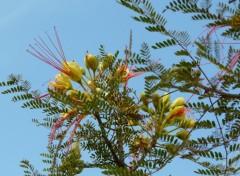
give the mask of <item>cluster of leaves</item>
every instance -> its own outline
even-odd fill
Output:
[[[145,28],[150,32],[158,33],[167,37],[165,41],[158,42],[151,48],[158,49],[175,46],[181,48],[175,52],[176,57],[183,58],[179,63],[175,63],[172,68],[168,69],[161,64],[151,60],[150,49],[147,44],[143,43],[139,54],[132,54],[131,49],[131,41],[129,48],[125,51],[126,59],[119,59],[119,52],[112,55],[107,54],[102,46],[100,46],[100,54],[96,58],[101,62],[96,64],[95,56],[89,65],[85,63],[89,73],[88,77],[90,82],[77,81],[83,89],[79,90],[73,89],[69,81],[63,82],[68,78],[64,76],[52,83],[47,96],[40,96],[39,91],[30,91],[30,83],[22,80],[20,75],[11,75],[8,81],[0,83],[0,86],[11,86],[1,93],[6,94],[18,94],[13,97],[13,101],[24,101],[22,108],[41,109],[46,116],[40,123],[38,119],[32,119],[36,124],[50,129],[50,143],[48,147],[49,152],[41,155],[46,158],[43,162],[51,166],[43,170],[52,175],[77,175],[85,168],[102,168],[105,175],[151,175],[159,171],[177,156],[190,160],[201,166],[195,173],[205,175],[218,175],[239,174],[240,167],[237,165],[240,158],[239,152],[240,148],[239,138],[240,128],[239,112],[240,96],[239,92],[240,84],[239,74],[240,70],[239,51],[231,46],[228,49],[228,58],[221,62],[222,54],[219,38],[211,43],[211,34],[220,28],[227,29],[220,35],[235,40],[239,39],[239,27],[240,19],[239,14],[240,6],[236,9],[232,8],[225,4],[219,2],[217,11],[213,14],[211,0],[203,0],[202,2],[186,0],[172,0],[161,14],[156,11],[149,0],[118,0],[121,4],[139,14],[132,19],[149,25]],[[190,36],[187,31],[175,31],[166,27],[167,20],[162,16],[169,11],[186,13],[192,16],[192,20],[207,20],[212,21],[205,25],[210,28],[206,36],[194,42],[197,47],[194,51],[189,50],[188,45],[192,43]],[[194,102],[188,103],[183,107],[183,102],[171,102],[168,93],[162,96],[158,95],[159,90],[172,93],[178,91],[195,95],[198,99]],[[145,78],[144,94],[139,98],[134,89],[127,86],[128,79],[145,72],[149,73]],[[217,75],[210,77],[201,65],[202,61],[208,61],[219,70]],[[27,160],[23,160],[21,165],[25,169],[25,175],[41,175]],[[186,108],[190,109],[198,114],[197,121],[194,125],[184,117]],[[79,149],[90,152],[91,163],[82,162]],[[207,136],[198,136],[194,138],[189,134],[203,130],[208,131]],[[85,72],[81,69],[81,76],[71,75],[74,80],[81,77]],[[72,133],[67,132],[72,129]]]
[[[146,28],[149,32],[157,32],[169,38],[167,40],[159,42],[152,46],[153,49],[160,49],[177,45],[181,49],[175,52],[175,56],[183,58],[179,63],[175,63],[175,65],[165,73],[151,75],[145,78],[149,90],[153,89],[168,90],[172,91],[177,90],[197,96],[198,98],[197,102],[189,103],[186,105],[199,115],[198,122],[193,131],[200,129],[207,129],[213,133],[194,140],[189,141],[187,154],[182,155],[183,158],[191,160],[196,163],[205,168],[194,171],[198,174],[207,175],[218,175],[239,174],[240,168],[238,164],[240,156],[238,152],[239,138],[239,112],[240,96],[239,92],[240,84],[239,80],[240,68],[239,50],[235,49],[231,46],[228,48],[227,59],[221,60],[224,56],[221,54],[224,43],[221,38],[227,37],[233,40],[239,40],[239,14],[240,6],[233,8],[228,5],[223,3],[219,3],[216,12],[212,12],[213,6],[210,0],[206,0],[201,2],[186,0],[175,0],[170,2],[163,12],[180,12],[191,15],[193,20],[206,20],[211,21],[205,26],[209,28],[209,32],[203,38],[193,41],[198,48],[195,50],[191,50],[187,47],[191,42],[190,35],[186,32],[172,30],[166,28],[166,20],[162,14],[156,12],[150,1],[146,0],[119,0],[119,3],[132,10],[137,12],[138,16],[134,16],[133,19],[148,25]],[[213,68],[219,69],[219,72],[211,77],[201,65],[202,61],[207,61],[211,63]],[[212,42],[212,33],[216,33],[220,27],[224,30],[219,37]]]

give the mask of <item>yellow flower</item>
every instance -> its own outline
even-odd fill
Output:
[[[54,77],[56,78],[56,82],[50,82],[50,85],[55,88],[63,90],[67,90],[72,89],[72,85],[70,80],[69,80],[68,76],[63,73],[59,74],[58,74]]]
[[[81,81],[82,77],[82,75],[85,75],[85,71],[83,67],[80,67],[77,63],[72,61],[73,62],[63,62],[63,68],[67,70],[68,72],[67,77],[68,75],[70,79],[76,82],[77,82]]]
[[[185,119],[186,112],[186,108],[183,106],[178,106],[176,107],[170,111],[166,118],[167,124],[170,125],[171,125],[179,121],[181,121]]]
[[[131,72],[133,71],[126,67],[128,66],[124,65],[123,65],[119,67],[116,71],[116,76],[120,77],[121,81],[121,83],[125,83],[130,79],[137,76],[141,75],[143,72],[133,73]]]

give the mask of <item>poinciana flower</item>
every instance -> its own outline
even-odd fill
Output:
[[[72,89],[72,85],[70,80],[69,79],[65,74],[61,73],[62,74],[58,74],[55,76],[56,80],[55,82],[51,81],[49,84],[51,87],[56,88],[61,90],[65,90],[68,91],[66,90]]]
[[[171,110],[170,111],[166,118],[167,121],[171,121],[173,120],[175,122],[179,121],[180,119],[180,121],[185,119],[185,117],[187,110],[184,106],[178,106],[173,109]]]
[[[84,69],[79,66],[76,62],[67,62],[61,43],[57,32],[56,27],[54,27],[54,30],[57,41],[58,47],[55,45],[53,41],[50,37],[46,31],[46,34],[47,36],[54,49],[57,54],[58,55],[55,54],[41,37],[39,37],[40,42],[36,39],[34,39],[36,43],[35,42],[35,46],[31,45],[32,44],[29,45],[31,49],[26,51],[28,52],[37,58],[50,65],[58,70],[63,73],[67,75],[74,81],[79,82],[81,79],[84,72]],[[62,59],[59,59],[59,55],[60,57]]]
[[[143,72],[138,72],[136,73],[132,72],[132,69],[127,67],[127,65],[123,65],[119,67],[116,71],[116,75],[120,77],[122,83],[127,83],[128,80],[134,77],[141,75]]]

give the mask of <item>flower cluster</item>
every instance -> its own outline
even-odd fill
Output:
[[[50,144],[57,136],[67,133],[69,129],[72,129],[71,135],[69,141],[71,143],[78,127],[83,118],[89,115],[95,116],[89,112],[85,111],[83,107],[87,101],[92,101],[94,97],[99,94],[107,96],[110,94],[96,85],[102,84],[98,82],[104,74],[109,78],[119,81],[119,84],[126,84],[130,78],[136,77],[142,73],[133,73],[133,70],[129,68],[124,62],[120,65],[118,65],[115,71],[109,71],[109,68],[113,66],[115,58],[112,54],[106,54],[104,57],[100,58],[95,55],[87,53],[84,58],[84,67],[80,66],[77,62],[73,61],[68,61],[65,56],[62,46],[57,33],[56,28],[54,28],[55,33],[58,45],[55,45],[53,41],[47,33],[46,34],[48,38],[54,49],[54,50],[49,49],[52,48],[47,45],[45,41],[39,36],[39,40],[35,39],[35,45],[30,45],[28,52],[37,58],[53,67],[61,72],[55,76],[55,80],[49,82],[49,96],[51,96],[51,92],[56,92],[54,93],[62,92],[64,96],[71,98],[78,106],[74,107],[69,106],[68,110],[62,113],[60,117],[56,121],[53,125],[49,140]],[[64,122],[68,120],[70,123],[66,129],[58,135],[56,135],[57,131],[62,127]],[[75,88],[75,85],[80,86],[80,88]]]
[[[156,91],[152,96],[148,96],[143,92],[140,97],[140,100],[142,103],[141,109],[146,113],[150,115],[146,124],[147,125],[138,124],[146,131],[147,136],[140,135],[136,138],[132,146],[132,150],[136,155],[140,151],[144,149],[149,148],[149,144],[156,145],[157,141],[154,142],[154,136],[165,135],[172,135],[184,141],[189,139],[190,133],[187,129],[192,129],[196,123],[194,119],[190,118],[186,118],[187,109],[184,105],[185,101],[183,97],[176,98],[171,104],[170,98],[170,94],[166,93],[161,97]],[[166,148],[166,146],[163,147]]]

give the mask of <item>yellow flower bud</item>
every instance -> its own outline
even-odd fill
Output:
[[[150,143],[150,139],[148,137],[141,135],[137,137],[134,139],[134,144],[133,145],[138,148],[143,149],[149,148],[148,147]]]
[[[160,95],[156,92],[156,93],[153,94],[152,98],[152,102],[154,106],[155,109],[158,109],[160,105],[161,99]]]
[[[130,126],[137,126],[139,124],[137,120],[129,119],[127,119],[127,125]]]
[[[240,16],[239,15],[235,15],[231,17],[230,20],[230,25],[233,27],[231,28],[239,29],[240,28],[239,23],[240,25]]]
[[[162,98],[162,102],[165,107],[166,107],[166,105],[170,104],[170,95],[167,91]]]
[[[76,82],[77,82],[81,81],[82,77],[82,75],[85,75],[85,71],[83,67],[81,67],[75,62],[63,62],[63,68],[67,69],[69,72],[68,76],[69,76],[70,79]]]
[[[81,91],[75,90],[70,90],[68,93],[68,95],[72,98],[77,98],[79,96],[80,92]]]
[[[99,62],[99,68],[102,72],[103,71],[106,69],[103,63],[104,62]]]
[[[176,133],[176,137],[182,140],[186,140],[189,139],[190,135],[190,133],[186,130],[182,130]]]
[[[72,145],[72,147],[70,152],[78,156],[80,155],[80,147],[79,149],[80,145],[80,141],[76,141],[78,142],[74,142]]]
[[[195,125],[195,120],[190,118],[186,119],[182,121],[181,120],[180,127],[187,129],[185,128],[193,128]]]
[[[90,69],[91,69],[95,72],[97,70],[99,61],[97,57],[95,55],[87,54],[85,57],[84,61],[87,68]]]
[[[176,107],[185,105],[184,104],[184,98],[182,97],[178,97],[180,98],[175,99],[172,104],[171,103],[170,109],[174,109]]]
[[[100,94],[101,93],[104,91],[100,88],[96,88],[96,92]]]
[[[172,155],[176,155],[178,152],[178,146],[177,146],[173,144],[167,144],[165,147],[166,150]]]
[[[142,92],[140,95],[140,102],[141,100],[146,107],[147,107],[149,103],[149,100],[146,96],[145,92]]]
[[[106,58],[103,58],[103,59],[99,66],[100,70],[103,71],[111,65],[113,61],[113,55],[112,54],[108,54],[104,57]]]
[[[85,97],[87,101],[91,101],[91,97],[88,92],[85,91],[84,93],[84,97]]]
[[[91,81],[91,80],[87,82],[89,88],[92,90],[95,88],[94,83],[94,81]]]

